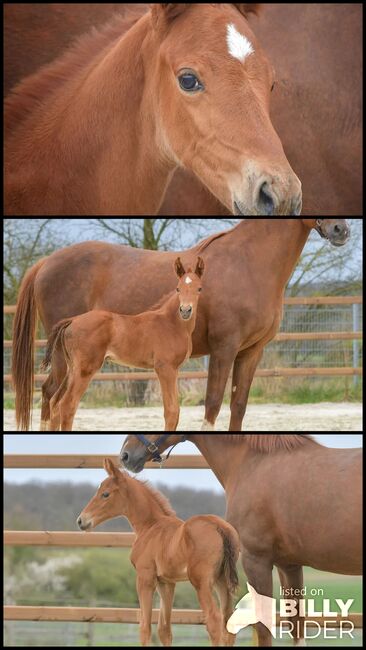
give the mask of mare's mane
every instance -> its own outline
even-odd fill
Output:
[[[220,439],[225,439],[238,444],[247,444],[252,449],[264,453],[271,453],[282,450],[292,451],[309,443],[318,444],[310,434],[226,434],[219,434]]]
[[[228,230],[212,235],[209,237],[203,240],[198,246],[198,252],[201,253],[207,248],[215,241],[226,236],[236,230],[240,227],[243,220],[242,220],[232,228]]]
[[[5,100],[6,115],[5,128],[8,130],[12,129],[32,114],[33,110],[42,105],[43,100],[59,88],[64,83],[84,69],[88,69],[93,61],[105,55],[124,34],[146,13],[147,7],[142,4],[142,8],[128,11],[128,15],[115,15],[103,27],[93,29],[76,40],[55,60],[43,66],[36,72],[27,77],[16,85]]]

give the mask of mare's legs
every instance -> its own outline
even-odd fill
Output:
[[[304,587],[303,566],[290,566],[288,567],[278,567],[278,572],[280,577],[281,585],[284,589],[302,590]],[[297,615],[288,619],[294,626],[293,637],[294,635],[294,644],[300,646],[306,646],[306,643],[304,639],[304,625],[305,619],[297,614]],[[291,595],[291,599],[295,600],[297,604],[297,612],[299,605],[299,599]]]
[[[271,561],[262,556],[249,553],[246,549],[242,547],[242,561],[245,573],[249,583],[255,589],[257,593],[269,597],[273,598],[273,580],[272,576],[273,566]],[[272,637],[271,633],[263,623],[258,623],[255,627],[256,634],[258,639],[258,647],[272,647]]]
[[[225,348],[219,352],[215,351],[211,354],[210,360],[206,399],[206,407],[205,420],[202,427],[202,431],[207,430],[214,430],[216,421],[222,405],[225,390],[232,366],[237,355],[238,347],[232,345],[230,348]],[[215,350],[215,346],[212,344],[211,349]]]
[[[178,369],[175,368],[164,363],[157,363],[155,366],[155,370],[158,376],[160,383],[162,392],[164,407],[165,427],[165,431],[175,431],[178,425],[180,412],[178,384]]]
[[[242,431],[242,425],[248,402],[249,393],[257,367],[263,354],[263,345],[258,345],[241,352],[237,357],[234,364],[231,403],[231,418],[229,431]]]
[[[163,646],[172,646],[171,615],[173,604],[175,588],[175,584],[162,582],[158,579],[157,588],[161,598],[158,626],[158,632],[160,640]]]
[[[140,633],[141,646],[151,646],[151,625],[152,615],[153,597],[156,587],[157,581],[156,577],[152,571],[148,570],[138,573],[137,580],[137,589],[141,610]]]
[[[234,610],[232,602],[232,597],[226,581],[225,577],[220,577],[216,584],[216,588],[219,596],[221,609],[222,621],[222,631],[221,644],[219,645],[226,646],[235,646],[236,636],[232,634],[227,631],[227,623],[232,614]]]
[[[208,564],[206,566],[201,563],[198,565],[188,566],[188,578],[196,590],[200,604],[205,616],[206,627],[213,646],[221,646],[222,621],[220,613],[217,606],[213,592],[214,583],[212,577],[212,566]]]

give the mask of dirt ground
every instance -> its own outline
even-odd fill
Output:
[[[249,405],[245,421],[245,431],[350,431],[362,431],[362,404],[345,403],[320,403],[322,404],[294,406],[274,404],[266,405]],[[74,431],[118,431],[122,432],[137,431],[162,431],[164,427],[162,407],[142,409],[132,408],[79,409],[74,424]],[[182,407],[179,431],[200,431],[204,415],[204,407]],[[227,431],[230,415],[229,407],[225,406],[222,410],[217,424],[216,431]],[[4,413],[4,431],[15,431],[14,411],[7,409]],[[33,417],[33,431],[39,431],[40,411],[36,410]]]

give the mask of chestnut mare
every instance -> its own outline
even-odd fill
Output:
[[[151,646],[151,624],[154,591],[158,589],[161,599],[158,627],[159,638],[163,646],[172,646],[171,614],[176,583],[189,580],[195,589],[205,617],[206,625],[213,646],[233,646],[236,638],[227,632],[226,625],[232,613],[232,595],[239,585],[236,565],[239,555],[239,539],[236,530],[221,518],[213,515],[194,516],[186,521],[179,519],[166,498],[160,493],[117,469],[109,458],[104,460],[104,467],[109,476],[100,486],[96,494],[79,516],[77,522],[81,530],[87,531],[104,522],[123,515],[128,519],[137,536],[132,549],[131,561],[137,572],[137,589],[141,610],[140,637],[142,646]],[[218,591],[221,607],[221,615],[217,607],[213,593],[214,588]]]
[[[243,566],[250,585],[260,594],[271,597],[273,592],[272,575],[273,565],[278,568],[282,586],[287,589],[303,589],[303,566],[310,566],[318,570],[359,576],[362,570],[362,449],[331,449],[318,444],[309,435],[243,434],[190,434],[183,437],[196,445],[226,491],[227,505],[226,519],[239,531]],[[137,473],[141,471],[154,452],[141,442],[136,435],[130,434],[121,449],[121,461],[127,469]],[[156,443],[159,449],[155,455],[183,440],[179,435],[162,436],[146,435],[146,444]],[[260,622],[256,627],[260,646],[271,646],[271,632]],[[290,619],[296,631],[298,622],[300,634],[294,633],[294,637],[301,645],[304,632],[304,620],[294,617]]]
[[[21,82],[6,99],[5,214],[11,215],[149,215],[158,213],[174,171],[180,167],[190,170],[233,215],[300,215],[302,203],[301,185],[286,159],[281,142],[269,119],[269,97],[274,81],[273,69],[247,23],[247,14],[256,10],[256,4],[154,3],[151,10],[143,16],[123,35],[123,18],[117,19],[102,32],[91,32],[62,57]]]
[[[165,431],[173,431],[177,429],[180,409],[179,404],[178,371],[182,364],[192,355],[192,336],[196,323],[199,298],[202,290],[202,278],[204,271],[204,261],[198,257],[195,273],[190,268],[186,271],[179,257],[174,266],[176,275],[179,280],[176,291],[157,309],[134,316],[127,316],[99,310],[91,311],[71,319],[64,319],[54,327],[48,341],[45,358],[41,367],[44,371],[51,365],[56,347],[60,350],[68,367],[67,374],[50,402],[50,431],[71,431],[75,414],[81,399],[96,372],[100,369],[107,357],[124,365],[146,369],[154,368],[159,378],[164,403]],[[145,283],[148,287],[151,279],[146,277]]]
[[[193,337],[193,357],[210,355],[210,361],[204,430],[213,430],[220,410],[231,370],[234,363],[230,431],[241,431],[251,385],[264,348],[276,336],[282,317],[284,291],[313,228],[335,246],[345,245],[349,238],[349,228],[345,219],[250,219],[242,221],[233,229],[211,237],[182,254],[183,262],[193,263],[200,254],[207,265],[205,276],[205,291],[200,302],[197,324]],[[150,308],[165,294],[174,289],[174,277],[169,273],[177,253],[151,251],[96,242],[87,242],[64,249],[39,262],[28,271],[21,285],[14,322],[12,371],[16,397],[16,414],[18,427],[29,429],[34,374],[33,353],[37,309],[48,334],[58,321],[95,309],[101,309],[124,314],[138,314]],[[53,370],[43,386],[42,420],[50,420],[49,402],[67,373],[63,355],[56,351],[53,360]],[[151,284],[146,286],[145,277],[151,278]]]

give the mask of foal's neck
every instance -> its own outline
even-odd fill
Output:
[[[162,519],[168,517],[177,518],[167,499],[162,495],[143,483],[140,482],[136,479],[129,477],[128,482],[128,492],[127,509],[123,514],[126,516],[137,535],[140,535]]]

